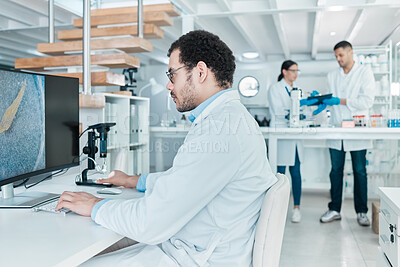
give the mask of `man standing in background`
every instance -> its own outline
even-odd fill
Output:
[[[327,93],[332,93],[333,98],[322,100],[325,105],[331,105],[331,124],[337,127],[341,127],[341,122],[348,119],[352,120],[354,115],[365,115],[368,119],[369,111],[373,104],[375,93],[375,83],[373,74],[371,69],[355,62],[353,58],[353,52],[352,45],[346,41],[342,41],[334,46],[334,52],[338,63],[340,67],[328,74],[328,89]],[[367,203],[367,184],[366,161],[366,150],[372,148],[372,140],[327,140],[327,144],[329,148],[331,163],[330,179],[331,185],[331,201],[328,205],[329,210],[322,215],[320,219],[322,223],[330,222],[341,219],[340,210],[341,212],[343,184],[343,175],[346,152],[350,150],[354,177],[354,204],[358,223],[363,226],[369,226],[370,224],[367,214],[368,210]]]

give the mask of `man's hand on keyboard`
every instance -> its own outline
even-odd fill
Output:
[[[97,182],[98,184],[109,183],[118,186],[122,186],[126,188],[135,188],[137,185],[138,180],[140,175],[136,175],[130,176],[121,171],[115,170],[109,174],[108,178],[102,179],[98,179]]]
[[[75,192],[65,191],[60,197],[58,201],[58,206],[57,204],[56,211],[57,211],[62,208],[66,208],[78,214],[85,216],[90,216],[93,208],[98,202],[102,200],[101,198],[98,198],[88,193],[84,192]]]

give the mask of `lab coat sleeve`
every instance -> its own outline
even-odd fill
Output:
[[[222,122],[206,120],[197,128],[193,130],[198,132],[186,140],[179,150],[174,160],[172,168],[163,173],[159,173],[154,176],[149,174],[147,181],[147,189],[144,198],[125,200],[112,200],[107,202],[100,207],[96,215],[95,222],[120,234],[147,244],[157,244],[165,241],[172,237],[215,197],[227,185],[238,170],[241,162],[240,143],[232,129],[230,134],[223,134],[220,130],[227,126]]]
[[[347,105],[350,110],[353,114],[357,114],[357,112],[363,110],[367,110],[372,107],[375,95],[375,82],[373,74],[371,68],[366,68],[363,74],[358,77],[359,79],[358,83],[361,83],[359,94],[353,97],[347,99]]]

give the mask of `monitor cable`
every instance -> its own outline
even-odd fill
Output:
[[[44,178],[37,182],[28,186],[27,187],[26,182],[24,185],[25,189],[28,189],[35,186],[48,179],[54,177],[61,175],[63,175],[69,171],[67,170],[71,169],[69,168],[65,169],[62,169],[54,173],[50,174]]]
[[[67,173],[70,168],[66,168],[68,169],[62,169],[54,173],[48,175],[39,181],[30,185],[26,185],[26,184],[30,179],[31,178],[27,178],[24,180],[19,184],[12,186],[15,188],[22,186],[24,186],[26,190],[27,189],[28,189],[39,184],[40,183],[52,177],[55,177]]]

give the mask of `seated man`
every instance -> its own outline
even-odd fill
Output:
[[[192,125],[183,144],[178,151],[171,167],[168,171],[137,176],[129,176],[119,171],[112,172],[109,178],[100,181],[145,191],[143,198],[120,200],[101,199],[82,192],[64,192],[60,198],[57,210],[64,207],[84,216],[91,216],[96,223],[141,243],[130,247],[91,259],[83,266],[250,266],[252,262],[252,253],[256,224],[266,190],[278,181],[271,171],[266,155],[265,141],[256,122],[241,103],[237,90],[229,89],[232,85],[235,66],[235,58],[227,45],[216,36],[206,31],[193,31],[184,35],[172,44],[168,52],[170,58],[167,75],[170,81],[166,84],[179,112],[191,111],[190,118]]]

